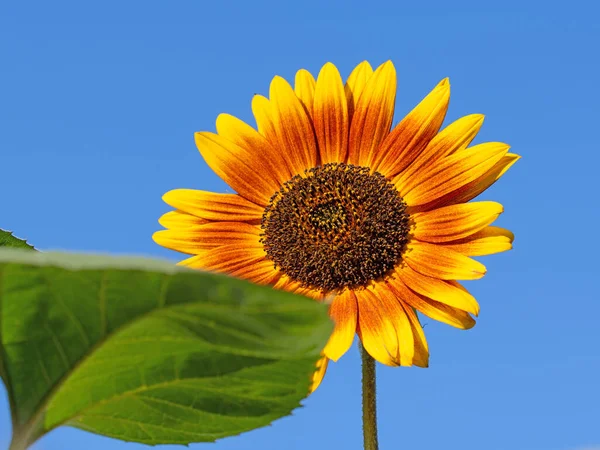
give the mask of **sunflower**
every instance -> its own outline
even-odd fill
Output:
[[[475,114],[460,118],[440,131],[449,104],[450,84],[445,78],[392,130],[397,72],[389,60],[374,71],[367,61],[357,65],[344,85],[336,66],[327,62],[316,79],[306,70],[297,71],[294,87],[277,75],[270,84],[269,98],[257,94],[251,101],[257,129],[232,116],[222,113],[216,120],[216,133],[196,132],[195,143],[206,162],[237,194],[177,189],[164,194],[163,200],[175,209],[158,220],[166,229],[152,235],[157,244],[192,256],[180,262],[184,266],[231,275],[330,302],[329,314],[336,325],[313,377],[313,391],[323,379],[329,359],[336,361],[350,348],[357,333],[366,351],[376,360],[389,366],[428,366],[429,349],[416,312],[461,329],[473,328],[479,309],[477,301],[457,280],[479,279],[487,269],[472,257],[510,250],[514,235],[508,230],[490,225],[504,210],[499,203],[488,201],[470,202],[502,176],[519,159],[505,143],[489,142],[468,147],[482,125],[483,115]]]

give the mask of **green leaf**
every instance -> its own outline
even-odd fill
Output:
[[[0,229],[0,247],[5,247],[18,248],[29,249],[34,250],[34,247],[29,244],[24,240],[18,238],[13,235],[12,232]]]
[[[325,306],[309,299],[225,276],[190,270],[161,261],[118,257],[31,252],[20,250],[0,249],[0,360],[12,410],[13,426],[13,450],[23,449],[47,432],[61,425],[68,425],[112,437],[149,444],[206,442],[263,426],[290,413],[308,393],[311,373],[332,329]]]

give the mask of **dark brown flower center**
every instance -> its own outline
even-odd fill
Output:
[[[376,172],[372,174],[368,168],[339,163],[331,163],[308,170],[286,182],[272,197],[264,212],[261,224],[263,232],[261,239],[268,257],[279,270],[304,286],[326,292],[339,291],[345,288],[354,289],[367,286],[370,282],[384,277],[400,260],[408,240],[409,220],[406,205],[393,185],[382,175]]]

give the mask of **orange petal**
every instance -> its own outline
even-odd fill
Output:
[[[409,206],[413,206],[425,204],[433,201],[468,184],[483,175],[502,159],[509,149],[508,145],[501,143],[487,143],[477,145],[437,161],[433,165],[418,173],[403,185],[395,185]]]
[[[476,316],[479,314],[479,305],[473,296],[459,284],[455,282],[442,280],[424,275],[416,271],[406,264],[395,270],[401,281],[412,290],[423,296],[473,314]]]
[[[382,363],[391,366],[397,366],[401,364],[398,357],[398,337],[393,321],[395,318],[389,317],[386,310],[381,307],[381,299],[368,289],[356,292],[359,310],[358,319],[359,325],[357,331],[364,347],[373,358]]]
[[[503,211],[502,205],[496,202],[485,201],[483,202],[463,203],[444,207],[425,212],[410,214],[414,223],[413,235],[417,240],[435,243],[452,241],[467,237],[481,230],[494,221]]]
[[[519,155],[508,153],[501,158],[492,168],[482,175],[458,188],[434,200],[425,206],[426,209],[429,209],[442,206],[460,203],[467,202],[478,196],[496,182],[514,163],[520,159]]]
[[[271,172],[272,165],[255,152],[235,144],[219,135],[208,132],[196,132],[195,137],[196,144],[209,167],[240,195],[258,205],[266,206],[270,198],[280,187],[280,183],[276,175]]]
[[[447,77],[437,85],[394,129],[386,138],[378,151],[372,155],[372,160],[368,162],[367,166],[373,168],[387,177],[392,177],[407,168],[427,146],[438,131],[444,120],[447,110],[450,97],[450,85]]]
[[[280,275],[273,267],[272,262],[266,259],[263,249],[259,247],[253,248],[238,244],[228,244],[213,248],[203,253],[182,261],[177,264],[189,267],[224,274],[262,284],[271,284],[276,281]]]
[[[168,204],[176,208],[192,215],[206,220],[217,221],[228,221],[239,222],[260,220],[264,211],[264,208],[236,194],[224,194],[205,191],[186,189],[176,189],[163,194],[163,200]],[[168,228],[173,227],[162,225]]]
[[[158,231],[153,234],[154,241],[160,245],[167,248],[185,253],[192,254],[204,253],[205,250],[226,245],[231,245],[242,246],[250,248],[263,248],[259,241],[261,232],[260,228],[246,223],[236,222],[210,222],[205,224],[179,229],[164,230]]]
[[[375,290],[376,294],[380,300],[380,307],[383,311],[384,315],[391,321],[396,331],[396,337],[398,346],[397,351],[397,359],[402,366],[412,366],[415,353],[415,342],[411,323],[404,309],[400,300],[395,293],[390,290],[387,284],[378,284]]]
[[[294,91],[297,96],[305,108],[309,116],[312,117],[313,113],[313,107],[315,92],[315,87],[316,83],[312,74],[305,69],[301,69],[296,74]]]
[[[380,283],[376,285],[373,290],[367,289],[356,293],[359,307],[359,333],[364,347],[375,359],[387,365],[398,365],[409,366],[414,363],[416,347],[422,347],[422,342],[418,336],[419,343],[415,343],[414,332],[411,321],[396,294],[390,290],[388,285]],[[420,349],[419,362],[422,363],[422,353]]]
[[[514,234],[508,230],[499,227],[489,226],[467,238],[455,241],[444,243],[444,247],[448,248],[468,256],[482,256],[506,251],[512,249],[512,243],[514,239]]]
[[[437,134],[433,138],[425,148],[411,164],[398,175],[394,182],[400,185],[405,185],[407,180],[414,176],[421,171],[426,169],[428,165],[439,159],[447,156],[455,152],[466,148],[475,137],[483,123],[484,116],[479,114],[473,114],[461,118],[450,124]]]
[[[170,229],[182,229],[204,224],[210,222],[206,219],[200,218],[180,210],[172,211],[163,214],[159,219],[159,223],[164,227]]]
[[[476,136],[484,122],[485,116],[481,114],[471,114],[462,117],[445,127],[442,131],[437,134],[428,146],[427,151],[435,159],[442,158],[466,149]]]
[[[273,285],[278,281],[281,276],[281,272],[273,268],[271,261],[263,260],[254,264],[249,268],[240,272],[238,274],[234,273],[233,275],[243,278],[260,285]]]
[[[277,188],[286,181],[291,178],[283,153],[278,149],[271,145],[268,140],[253,128],[244,122],[237,118],[228,114],[221,114],[217,117],[216,124],[217,133],[231,142],[244,149],[253,156],[253,167],[257,172],[268,173],[270,177],[274,178],[277,183]]]
[[[379,67],[369,79],[356,105],[350,127],[348,163],[362,166],[366,166],[368,162],[373,160],[373,157],[379,149],[381,143],[389,133],[393,117],[396,91],[396,73],[393,64],[389,61]]]
[[[357,321],[357,300],[355,294],[351,291],[347,290],[334,298],[329,310],[329,314],[335,324],[334,330],[324,350],[324,354],[331,359],[337,361],[351,347],[356,333]]]
[[[428,367],[429,363],[429,355],[428,346],[422,326],[414,310],[411,306],[400,301],[400,303],[406,314],[411,326],[414,338],[414,350],[413,365],[420,367]]]
[[[309,393],[313,393],[317,389],[321,383],[325,375],[327,368],[329,360],[327,357],[323,356],[318,361],[316,365],[316,369],[311,378],[311,385],[309,389]]]
[[[486,270],[484,265],[470,258],[443,246],[413,240],[407,245],[407,249],[403,257],[407,264],[416,271],[424,275],[445,280],[464,280],[479,279],[485,274]]]
[[[323,67],[318,77],[315,90],[313,121],[318,144],[321,164],[325,164],[333,162],[344,162],[347,153],[349,122],[347,104],[341,77],[336,67],[332,63],[327,63]]]
[[[304,286],[300,283],[296,281],[291,280],[287,275],[282,274],[278,281],[274,284],[274,288],[283,290],[300,295],[303,295],[316,300],[321,301],[326,297],[318,290],[308,288]]]
[[[272,108],[273,123],[277,138],[277,143],[271,143],[284,154],[292,176],[301,173],[305,170],[317,166],[317,148],[312,123],[300,100],[296,95],[291,87],[283,78],[276,76],[272,81],[270,87],[270,100]]]
[[[349,120],[351,119],[359,99],[373,73],[373,69],[367,61],[363,61],[358,65],[354,69],[349,76],[345,85],[345,91],[348,107]]]
[[[433,319],[461,329],[470,329],[475,325],[475,321],[467,312],[430,299],[416,293],[410,289],[399,280],[390,280],[390,284],[392,288],[402,300],[412,307],[429,317]]]

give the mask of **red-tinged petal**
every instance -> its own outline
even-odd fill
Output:
[[[328,62],[322,69],[317,80],[314,99],[314,110],[313,121],[318,144],[321,164],[336,162],[344,162],[347,154],[349,124],[347,102],[341,77],[336,67]]]
[[[412,232],[414,237],[419,240],[434,243],[443,243],[464,238],[474,234],[493,222],[503,211],[502,205],[496,202],[486,201],[482,202],[463,203],[444,207],[424,212],[411,214],[411,219],[415,222]]]
[[[351,73],[345,85],[345,92],[348,105],[348,111],[349,119],[351,119],[359,99],[373,73],[373,69],[367,61],[364,61],[357,65]]]
[[[455,191],[475,180],[490,170],[508,152],[509,146],[502,143],[484,143],[451,155],[438,161],[410,179],[403,185],[396,184],[397,188],[408,205],[412,207],[429,203],[434,201],[445,195]]]
[[[475,137],[483,123],[484,116],[479,114],[473,114],[461,118],[450,124],[437,134],[433,138],[425,148],[410,165],[400,172],[394,180],[394,183],[400,185],[406,185],[406,181],[431,165],[436,161],[467,147]]]
[[[357,102],[352,118],[350,129],[348,163],[361,166],[368,166],[368,162],[372,160],[374,155],[385,138],[389,133],[393,117],[396,91],[396,73],[393,64],[389,61],[379,67],[369,79]]]
[[[403,257],[407,264],[416,271],[424,275],[445,280],[466,280],[479,279],[485,274],[486,270],[484,265],[470,258],[443,246],[411,240],[408,245],[405,253]]]
[[[285,290],[285,291],[308,297],[318,301],[322,301],[325,296],[320,291],[312,289],[302,286],[302,284],[296,281],[291,280],[288,276],[282,273],[281,277],[278,280],[274,285],[275,289]]]
[[[206,132],[196,132],[195,137],[196,144],[209,167],[240,195],[250,201],[258,205],[266,206],[270,198],[281,186],[277,176],[271,170],[271,164],[267,164],[264,159],[258,157],[256,153],[238,145],[217,134]]]
[[[290,179],[292,175],[288,169],[284,154],[279,149],[275,147],[263,136],[253,128],[236,117],[226,114],[220,114],[217,119],[216,124],[217,133],[236,145],[245,149],[247,153],[253,155],[253,167],[258,172],[262,172],[265,177],[274,179],[277,183],[273,187],[278,189],[281,184]]]
[[[272,262],[266,259],[263,249],[260,247],[249,247],[237,244],[228,244],[216,247],[195,256],[182,261],[179,264],[181,265],[212,272],[220,273],[262,284],[272,284],[279,274],[273,267]]]
[[[515,163],[520,159],[519,155],[508,153],[501,158],[493,167],[480,176],[473,179],[467,183],[454,189],[449,190],[445,195],[441,195],[437,198],[433,199],[428,203],[422,206],[423,211],[444,206],[467,202],[473,199],[482,193],[497,181]]]
[[[286,161],[292,175],[301,174],[305,170],[316,166],[318,154],[312,122],[301,102],[289,84],[283,78],[276,76],[273,80],[270,87],[270,100],[273,124],[277,138],[277,143],[271,143],[285,154]]]
[[[378,150],[367,163],[368,166],[388,177],[392,177],[409,167],[427,146],[438,131],[444,121],[450,97],[450,85],[447,78],[439,83],[391,132],[385,139]]]

